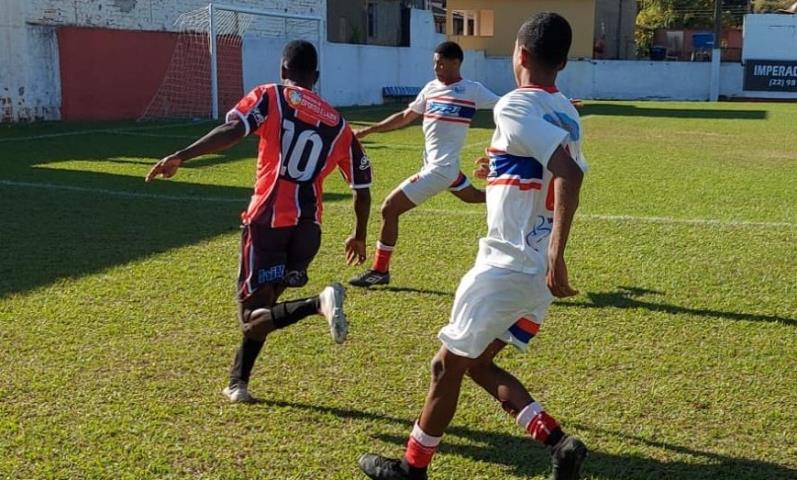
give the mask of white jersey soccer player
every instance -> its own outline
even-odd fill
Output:
[[[390,280],[389,263],[398,238],[399,216],[439,193],[448,189],[462,201],[469,203],[482,203],[486,200],[484,192],[472,186],[460,169],[460,156],[468,130],[477,109],[491,109],[500,98],[478,82],[463,79],[460,74],[460,67],[464,57],[461,49],[455,42],[445,42],[437,46],[434,55],[434,69],[436,78],[427,84],[405,110],[357,132],[358,139],[374,132],[385,132],[401,128],[422,117],[425,142],[422,167],[419,172],[408,178],[389,194],[382,207],[382,225],[372,268],[351,279],[350,284],[361,287],[388,284]]]
[[[457,290],[450,323],[440,331],[439,337],[447,348],[455,354],[472,358],[478,357],[493,340],[498,339],[525,351],[530,340],[537,332],[554,297],[548,289],[545,276],[548,266],[548,241],[552,231],[554,210],[553,174],[545,167],[560,144],[586,173],[587,165],[581,149],[582,130],[578,113],[570,101],[553,87],[530,86],[519,88],[503,97],[493,110],[496,129],[488,152],[490,157],[486,193],[488,233],[481,239],[475,265],[463,278]]]
[[[467,178],[460,170],[460,156],[469,127],[477,109],[491,109],[500,98],[478,82],[464,79],[448,84],[436,79],[428,83],[409,106],[412,111],[423,116],[423,130],[425,138],[425,145],[423,155],[423,166],[420,172],[404,181],[399,187],[415,205],[419,205],[429,198],[445,190],[460,191],[470,184]]]
[[[550,480],[578,480],[588,449],[581,440],[564,432],[561,426],[529,392],[519,379],[495,363],[496,357],[509,343],[525,351],[529,341],[537,332],[554,297],[568,297],[578,293],[570,286],[564,254],[586,167],[581,148],[581,126],[575,106],[554,87],[558,73],[566,66],[573,35],[569,23],[559,14],[541,11],[524,23],[518,31],[512,59],[512,66],[517,89],[503,97],[494,108],[496,129],[486,158],[479,159],[475,177],[487,180],[488,233],[481,241],[475,264],[459,283],[449,323],[437,334],[443,344],[431,362],[431,381],[422,410],[409,436],[403,458],[392,458],[370,453],[361,456],[357,465],[372,480],[427,480],[429,467],[456,412],[462,384],[466,376],[492,396],[532,439],[547,447],[551,457]]]

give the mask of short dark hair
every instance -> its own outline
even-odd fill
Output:
[[[535,57],[545,66],[554,69],[567,60],[572,41],[572,30],[566,19],[557,13],[549,12],[542,12],[534,15],[520,27],[517,37],[519,45],[534,53]]]
[[[283,63],[287,70],[301,74],[312,74],[316,72],[318,67],[318,57],[317,52],[312,43],[304,40],[295,40],[290,42],[284,47],[282,55]]]
[[[438,54],[442,57],[448,59],[455,59],[463,62],[464,58],[464,54],[462,48],[456,43],[452,41],[447,41],[440,44],[436,47],[434,52]]]

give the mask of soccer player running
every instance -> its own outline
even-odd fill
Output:
[[[366,259],[365,243],[370,204],[371,167],[368,159],[349,126],[339,113],[311,90],[318,79],[317,53],[311,42],[293,41],[285,46],[282,56],[281,71],[282,85],[269,84],[257,86],[226,114],[226,123],[217,127],[188,147],[162,159],[147,173],[146,182],[158,177],[171,178],[185,161],[201,155],[222,151],[234,145],[252,133],[260,137],[254,193],[247,209],[242,214],[242,235],[237,297],[239,318],[243,333],[243,340],[232,365],[229,384],[222,393],[232,402],[253,402],[247,387],[251,371],[268,335],[275,330],[287,327],[310,315],[321,314],[327,318],[333,339],[340,344],[346,339],[348,327],[343,309],[344,287],[338,283],[332,284],[313,297],[276,303],[286,287],[301,287],[307,283],[307,268],[320,248],[321,234],[323,180],[337,167],[353,189],[355,220],[354,234],[345,240],[345,253],[348,264],[361,263]]]
[[[533,439],[548,447],[552,458],[554,480],[577,479],[588,449],[581,441],[565,434],[556,420],[532,397],[518,379],[494,363],[495,356],[508,344],[525,351],[531,338],[536,334],[554,297],[566,297],[576,294],[569,284],[564,253],[586,165],[580,148],[581,132],[579,116],[572,103],[554,87],[557,73],[565,67],[572,38],[571,28],[564,18],[554,13],[542,13],[534,16],[519,29],[513,58],[514,74],[519,88],[504,96],[495,107],[494,116],[496,127],[489,151],[489,166],[482,164],[475,175],[487,179],[488,234],[481,241],[475,265],[462,279],[456,293],[450,321],[438,334],[443,345],[432,361],[432,382],[422,412],[411,432],[403,459],[395,460],[372,454],[361,456],[359,466],[373,480],[426,479],[428,466],[455,412],[463,377],[467,375],[496,399],[501,405]]]
[[[389,266],[391,256],[398,240],[399,218],[402,214],[414,208],[433,196],[447,189],[466,203],[484,203],[484,192],[473,187],[467,178],[460,170],[460,154],[468,129],[477,109],[492,108],[500,98],[480,83],[464,79],[460,76],[460,68],[464,58],[462,49],[455,42],[444,42],[437,46],[433,55],[435,78],[424,87],[414,101],[404,110],[389,117],[378,123],[355,132],[360,140],[371,133],[386,132],[402,128],[423,116],[423,130],[425,137],[425,146],[422,169],[416,174],[407,179],[388,195],[381,208],[382,223],[372,268],[348,281],[352,285],[362,287],[388,284],[390,280]]]

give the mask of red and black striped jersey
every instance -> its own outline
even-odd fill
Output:
[[[264,224],[275,228],[293,226],[302,221],[321,223],[322,212],[323,180],[337,167],[352,189],[370,187],[372,174],[370,162],[361,145],[340,113],[313,92],[300,87],[268,84],[258,86],[241,99],[234,108],[227,113],[227,120],[240,119],[245,125],[246,135],[255,134],[260,137],[255,188],[248,209],[242,213],[242,222]]]

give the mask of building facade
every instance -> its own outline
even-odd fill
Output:
[[[447,36],[468,50],[480,50],[491,56],[507,56],[512,54],[517,31],[524,21],[536,12],[547,11],[555,11],[561,14],[570,22],[574,35],[570,54],[571,58],[592,58],[593,53],[595,22],[596,0],[447,0]]]

